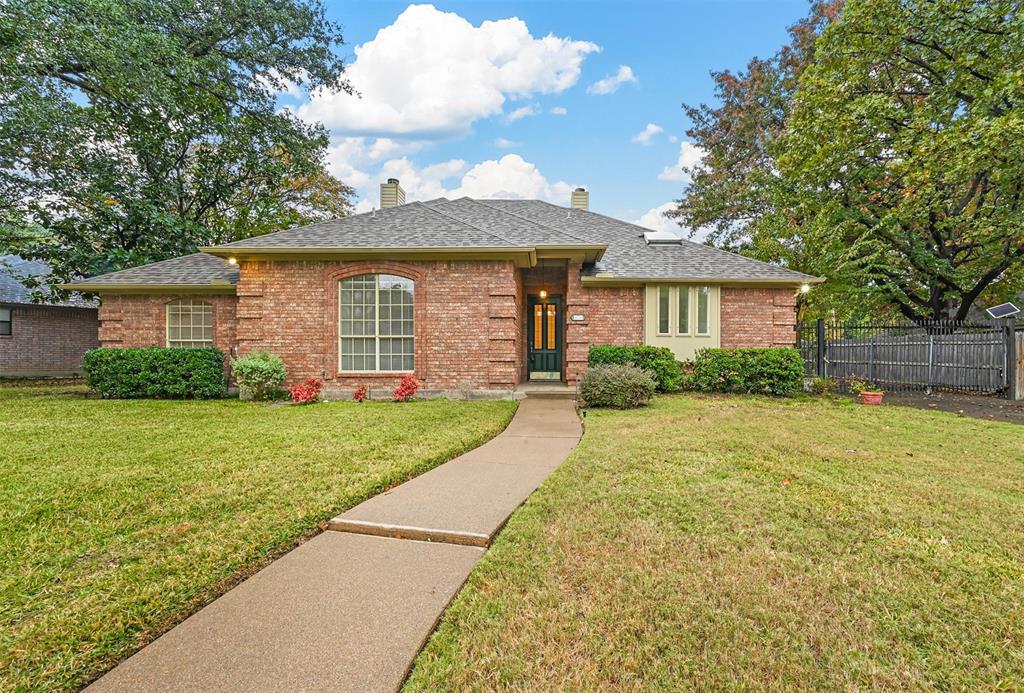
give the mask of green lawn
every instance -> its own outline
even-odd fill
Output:
[[[1015,689],[1024,682],[1024,427],[900,407],[869,408],[846,402],[677,396],[658,398],[651,408],[627,412],[591,411],[586,420],[586,435],[575,453],[515,515],[471,577],[417,661],[406,690],[492,690],[867,689]]]
[[[515,410],[512,402],[333,403],[302,407],[235,402],[108,401],[82,398],[80,387],[51,390],[0,387],[0,690],[76,689],[303,538],[317,532],[320,521],[462,452],[501,431]]]

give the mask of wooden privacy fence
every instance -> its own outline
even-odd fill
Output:
[[[1019,399],[1024,393],[1024,367],[1020,364],[1024,356],[1024,325],[1009,321],[930,321],[919,323],[886,323],[830,324],[818,319],[818,322],[797,324],[798,342],[807,375],[833,378],[842,385],[854,378],[877,383],[887,390],[944,390],[992,394],[999,393]]]

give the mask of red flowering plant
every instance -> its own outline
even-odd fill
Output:
[[[290,388],[290,393],[292,402],[298,404],[306,404],[313,403],[318,401],[323,387],[323,383],[320,379],[312,378]]]
[[[353,399],[358,402],[362,402],[368,399],[368,389],[366,385],[360,385],[354,390],[353,395]]]
[[[416,378],[411,375],[406,375],[402,377],[399,386],[393,391],[393,400],[397,402],[408,401],[414,396],[420,387],[420,383]]]

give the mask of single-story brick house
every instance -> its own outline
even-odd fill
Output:
[[[50,267],[44,262],[26,260],[14,255],[0,256],[0,377],[58,377],[80,375],[82,371],[82,358],[86,351],[100,345],[96,335],[99,326],[96,303],[75,295],[65,300],[52,299],[44,290],[38,301],[34,299],[32,290],[24,285],[25,278],[43,279],[50,274]]]
[[[702,347],[793,345],[796,293],[814,277],[666,235],[588,211],[588,192],[576,189],[569,208],[535,200],[447,198],[406,204],[397,179],[381,185],[381,209],[204,249],[200,253],[75,282],[73,288],[102,295],[100,339],[105,347],[213,345],[232,355],[265,349],[283,357],[292,383],[310,377],[323,378],[328,389],[343,391],[365,384],[372,388],[393,388],[404,373],[414,373],[426,391],[457,393],[508,393],[527,380],[556,380],[572,384],[586,367],[589,346],[602,343],[664,345],[685,359]]]

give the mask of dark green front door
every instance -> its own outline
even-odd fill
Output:
[[[528,377],[532,380],[560,380],[562,368],[562,312],[560,296],[551,296],[544,298],[532,294],[528,299]]]

